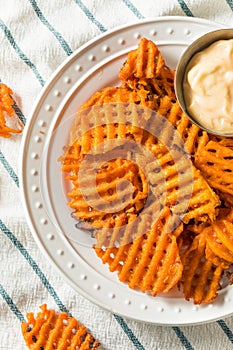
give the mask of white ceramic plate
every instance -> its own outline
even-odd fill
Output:
[[[95,92],[105,86],[115,86],[118,82],[117,74],[125,59],[127,52],[135,48],[139,42],[140,38],[145,37],[155,41],[165,58],[166,63],[174,69],[181,54],[188,44],[204,33],[222,27],[219,25],[205,20],[183,17],[161,17],[121,27],[98,37],[88,43],[72,54],[56,71],[43,89],[38,99],[25,129],[21,157],[21,191],[27,219],[38,245],[46,254],[73,288],[95,303],[119,315],[141,321],[165,325],[177,325],[192,324],[211,321],[229,315],[233,312],[233,288],[227,288],[219,293],[217,300],[212,305],[194,306],[192,302],[187,302],[177,293],[154,297],[130,289],[124,284],[119,282],[115,273],[110,273],[107,266],[103,265],[90,247],[91,239],[86,233],[79,232],[78,241],[71,237],[77,237],[76,221],[70,216],[71,212],[66,203],[65,186],[57,159],[63,152],[63,146],[67,143],[70,126],[77,108]]]

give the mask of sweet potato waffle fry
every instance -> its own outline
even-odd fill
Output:
[[[47,309],[47,305],[45,304],[40,307],[41,311],[36,316],[31,312],[27,314],[27,322],[22,322],[21,327],[22,333],[27,346],[29,349],[38,350],[55,350],[53,349],[61,350],[65,349],[70,350],[77,350],[75,349],[84,350],[97,349],[100,344],[89,332],[85,326],[80,324],[75,318],[71,317],[66,313],[62,312],[59,314],[52,310]]]
[[[206,239],[204,234],[200,234],[195,237],[189,249],[187,250],[182,258],[182,262],[184,267],[182,278],[182,283],[184,295],[187,300],[189,300],[192,298],[195,304],[200,304],[208,302],[212,302],[217,296],[217,292],[220,286],[220,281],[222,276],[223,270],[222,266],[217,266],[207,259],[205,254],[206,246]]]
[[[138,103],[140,100],[139,96],[136,91],[134,91],[121,87],[106,87],[101,90],[94,93],[92,97],[85,103],[80,107],[80,111],[83,111],[95,105],[102,105],[105,103],[115,103],[119,102],[124,103],[124,102],[131,103]]]
[[[233,209],[226,216],[219,219],[214,222],[208,227],[204,229],[203,234],[205,234],[207,243],[211,251],[227,265],[228,263],[228,268],[233,262],[233,220],[232,215]]]
[[[209,140],[208,134],[190,121],[182,111],[176,99],[174,88],[174,72],[169,68],[167,67],[161,71],[161,75],[157,78],[140,80],[136,79],[123,82],[123,86],[137,92],[138,96],[144,98],[140,98],[140,104],[154,109],[159,114],[166,117],[169,122],[175,127],[185,144],[185,151],[189,153],[192,157],[196,154],[198,150],[203,148]]]
[[[160,158],[159,157],[158,162],[161,167],[161,171],[156,164],[151,164],[151,171],[150,182],[152,186],[156,186],[156,191],[159,195],[159,188],[161,181],[165,179],[166,200],[165,202],[168,207],[175,211],[177,215],[182,215],[182,209],[187,196],[187,192],[191,191],[192,195],[188,199],[189,202],[187,211],[182,219],[184,223],[188,224],[190,220],[202,221],[213,221],[216,217],[216,208],[220,203],[219,198],[206,182],[199,170],[194,167],[186,169],[182,158],[180,158],[174,162],[169,152]],[[182,180],[179,179],[179,175],[177,170],[178,162],[180,162],[179,171],[187,175],[182,177]],[[178,198],[180,203],[176,203]],[[189,185],[192,180],[192,186]],[[161,187],[161,191],[163,191],[163,187]],[[162,170],[162,176],[160,173]],[[190,174],[191,170],[193,174]]]
[[[207,260],[212,262],[215,266],[219,266],[223,268],[225,270],[229,268],[230,267],[230,263],[226,260],[224,258],[220,258],[219,255],[216,255],[209,244],[208,243],[208,242],[206,243],[205,256]]]
[[[151,230],[147,231],[147,222],[152,218],[145,216],[140,216],[140,224],[141,228],[139,236],[130,243],[124,244],[125,237],[122,237],[119,248],[115,247],[105,249],[96,247],[95,249],[97,254],[104,263],[108,263],[111,272],[118,271],[120,281],[125,282],[132,288],[138,288],[143,292],[149,291],[154,296],[161,292],[166,293],[177,284],[181,277],[183,267],[180,258],[177,243],[177,237],[182,230],[182,224],[179,225],[174,232],[170,233],[169,221],[172,215],[168,207],[164,207],[162,213]]]
[[[233,150],[229,147],[223,145],[218,142],[214,141],[209,141],[207,145],[197,154],[195,158],[195,162],[196,166],[200,169],[207,180],[212,187],[224,193],[231,195],[233,195]]]
[[[192,219],[204,221],[209,219],[214,221],[215,215],[215,209],[220,203],[218,198],[198,171],[188,163],[189,169],[187,169],[187,162],[184,162],[183,153],[181,152],[179,158],[174,161],[166,146],[154,136],[147,131],[151,129],[150,119],[153,119],[153,114],[149,113],[147,108],[143,109],[144,113],[145,123],[147,130],[135,126],[131,123],[128,124],[126,119],[130,112],[132,121],[137,125],[138,123],[134,114],[134,110],[131,105],[115,103],[92,107],[81,112],[76,118],[70,133],[70,144],[63,160],[63,171],[72,173],[68,178],[73,182],[73,189],[68,194],[71,199],[69,204],[75,211],[75,215],[81,219],[92,221],[94,227],[100,227],[105,220],[110,220],[113,225],[112,215],[106,215],[102,211],[97,211],[85,201],[79,189],[79,180],[78,175],[81,163],[85,157],[90,151],[94,152],[95,156],[99,154],[101,159],[104,152],[107,152],[106,142],[113,140],[122,141],[132,140],[146,147],[154,156],[151,163],[147,158],[147,167],[151,174],[149,181],[153,188],[157,187],[156,191],[157,195],[161,195],[164,189],[168,192],[165,204],[172,209],[176,204],[176,210],[180,205],[182,213],[182,203],[179,204],[175,201],[179,198],[180,203],[186,197],[189,192],[193,191],[190,202],[189,209],[184,218],[184,222],[187,223]],[[125,171],[123,177],[117,169],[121,166],[122,162],[112,162],[112,166],[116,168],[114,171],[115,178],[129,180],[133,176],[141,183],[143,188],[146,188],[145,184],[146,179],[139,167],[134,168],[135,170],[132,176]],[[106,186],[102,183],[102,190],[98,190],[99,184],[97,175],[97,191],[100,193],[106,192],[105,198],[106,200],[110,193],[116,193],[115,189],[114,176],[111,184],[110,176],[111,171],[108,176],[109,167],[108,166],[100,171],[107,184]],[[127,207],[127,211],[132,209],[134,213],[139,213],[148,194],[137,187],[138,194],[135,198],[134,204],[140,209],[135,211],[135,208]],[[172,147],[172,139],[174,136],[168,131],[161,129],[161,137],[165,144]],[[183,174],[183,182],[180,181],[177,166]],[[101,115],[101,126],[99,121],[95,122],[96,115]],[[87,121],[94,121],[93,124],[98,126],[92,127]],[[116,115],[118,123],[114,123],[113,115]],[[165,180],[166,184],[165,188],[159,185]],[[190,187],[190,183],[194,180],[194,188]],[[171,110],[169,117],[176,113]],[[85,175],[86,182],[91,180]],[[157,190],[160,186],[161,194]],[[94,192],[94,187],[89,189]],[[94,169],[94,161],[91,160]],[[104,148],[98,146],[102,144]],[[158,166],[154,159],[158,161]],[[113,196],[110,201],[114,200]],[[119,200],[124,197],[119,197]]]
[[[129,213],[139,213],[144,206],[148,192],[147,182],[145,180],[145,176],[138,166],[129,161],[120,159],[116,159],[106,163],[97,173],[96,178],[93,178],[93,173],[84,177],[80,185],[89,190],[84,192],[89,200],[86,201],[79,187],[80,182],[77,176],[70,176],[74,186],[68,194],[71,199],[69,206],[74,209],[74,215],[80,219],[88,222],[91,227],[98,228],[104,227],[107,223],[112,227],[115,221],[113,213],[116,212],[120,216]],[[95,186],[89,185],[95,181]],[[125,205],[126,201],[128,203],[126,208]],[[121,184],[119,183],[123,180],[125,181]],[[104,200],[104,205],[101,204]],[[114,207],[110,205],[113,203]]]
[[[137,49],[130,52],[127,59],[122,68],[119,74],[119,77],[122,81],[129,80],[135,77],[138,78],[154,78],[160,74],[161,70],[164,66],[164,60],[161,54],[156,45],[150,40],[142,38]]]
[[[96,239],[95,252],[104,264],[108,264],[110,272],[118,272],[119,280],[132,288],[155,295],[167,292],[177,285],[182,289],[185,298],[199,304],[211,302],[217,297],[223,275],[233,263],[233,183],[231,178],[233,153],[233,141],[229,138],[212,136],[195,125],[184,115],[176,99],[174,88],[174,71],[166,66],[161,53],[153,42],[144,38],[140,42],[138,48],[130,52],[119,74],[121,85],[117,87],[107,87],[97,92],[85,103],[81,106],[70,132],[70,140],[62,161],[62,170],[68,173],[67,178],[72,181],[73,187],[69,193],[70,199],[69,205],[74,211],[74,215],[80,219],[80,228],[95,229],[94,234]],[[98,161],[106,152],[106,143],[115,142],[120,149],[122,140],[131,141],[145,148],[150,155],[142,168],[139,165],[140,155],[136,155],[132,158],[115,156],[111,161],[105,161],[100,168]],[[88,185],[93,183],[93,175],[88,173],[88,157],[91,151],[93,156],[93,168],[99,169],[96,175],[96,186]],[[100,208],[103,203],[119,205],[118,210],[106,212]],[[117,186],[124,180],[128,181],[121,192],[117,193]],[[93,206],[89,204],[95,191],[99,196]],[[126,206],[122,206],[130,192],[132,196]],[[85,162],[83,179],[79,179],[80,171]],[[87,188],[86,196],[81,190],[82,187]],[[166,120],[170,127],[163,127]],[[155,119],[161,121],[155,126]],[[184,160],[189,159],[190,164]],[[134,152],[129,149],[129,154]]]
[[[223,205],[226,207],[231,208],[233,208],[233,195],[230,195],[230,194],[219,191],[216,190],[216,192],[221,200]]]
[[[225,146],[229,148],[233,149],[233,138],[227,137],[222,136],[210,135],[210,140],[214,141],[218,143],[219,143],[219,145]]]
[[[8,87],[4,84],[1,83],[0,86],[0,136],[7,138],[8,138],[14,133],[21,133],[23,129],[23,125],[19,119],[17,119],[17,124],[18,128],[14,128],[7,125],[7,121],[6,117],[9,116],[7,117],[13,118],[13,117],[15,113],[13,106],[14,105],[14,101],[11,96],[14,92]]]

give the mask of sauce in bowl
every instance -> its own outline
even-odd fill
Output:
[[[226,40],[219,40],[194,55],[188,64],[184,78],[183,85],[184,98],[186,106],[188,112],[198,123],[211,130],[215,130],[222,133],[229,133],[233,132],[233,39]]]

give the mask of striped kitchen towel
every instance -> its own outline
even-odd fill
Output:
[[[37,311],[39,305],[46,303],[53,308],[66,311],[84,323],[101,342],[105,350],[170,350],[191,349],[205,350],[209,348],[213,350],[233,349],[233,317],[203,325],[184,327],[164,327],[127,320],[95,305],[79,294],[66,284],[59,274],[42,255],[35,242],[27,225],[20,200],[18,162],[21,137],[17,136],[8,140],[0,138],[0,233],[1,237],[0,254],[0,316],[1,320],[0,335],[0,350],[26,349],[20,331],[20,324],[29,310]],[[15,110],[21,121],[25,124],[38,94],[46,81],[54,71],[72,52],[91,39],[102,33],[121,25],[152,17],[173,15],[206,18],[230,26],[233,22],[233,0],[185,0],[146,0],[54,0],[50,1],[42,0],[0,0],[0,80],[15,91]]]

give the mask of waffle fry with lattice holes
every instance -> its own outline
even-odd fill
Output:
[[[62,312],[59,314],[52,310],[47,309],[47,305],[45,304],[40,307],[41,311],[36,316],[31,312],[27,314],[27,322],[22,322],[21,328],[24,339],[28,348],[32,350],[55,350],[53,349],[62,350],[66,349],[69,350],[84,350],[97,349],[100,344],[89,332],[85,326],[80,324],[75,318],[71,317],[66,313]]]
[[[127,283],[132,288],[138,288],[143,291],[149,291],[153,295],[170,290],[180,280],[183,266],[180,260],[176,239],[182,230],[182,223],[174,233],[165,234],[167,221],[171,213],[169,208],[165,207],[161,217],[152,229],[148,229],[149,219],[142,215],[139,216],[141,227],[139,231],[141,235],[128,244],[126,236],[120,236],[124,243],[120,247],[114,246],[110,248],[96,247],[96,253],[102,259],[103,263],[108,263],[110,271],[118,271],[120,280]],[[109,103],[122,102],[136,103],[136,105],[150,107],[163,116],[175,127],[185,144],[184,153],[194,156],[198,150],[203,148],[209,140],[207,133],[201,130],[189,121],[180,109],[174,93],[174,72],[164,65],[163,61],[159,60],[160,66],[152,68],[157,76],[149,77],[148,72],[143,73],[140,67],[147,67],[148,54],[143,56],[140,48],[133,53],[131,65],[133,61],[135,66],[128,69],[127,62],[124,67],[126,75],[120,75],[123,79],[121,88],[106,88],[94,94],[81,110],[94,106],[102,104],[104,116]],[[167,180],[168,204],[171,208],[177,197],[177,170],[173,160],[166,147],[169,143],[170,136],[166,131],[162,133],[165,141],[166,146],[155,137],[146,131],[131,125],[124,125],[122,115],[122,104],[115,103],[120,123],[110,123],[110,126],[106,127],[107,123],[103,126],[95,128],[85,134],[81,141],[77,139],[76,130],[83,130],[76,118],[71,132],[70,143],[71,153],[68,152],[62,169],[71,173],[70,179],[76,183],[80,163],[93,146],[98,145],[99,140],[126,138],[132,139],[137,142],[142,144],[153,153],[158,160]],[[194,190],[189,209],[185,216],[187,224],[193,218],[197,221],[214,221],[217,213],[216,208],[220,203],[218,197],[209,186],[198,170],[193,167],[194,179]],[[204,291],[200,297],[201,286],[195,293],[194,302],[199,303],[213,300],[217,294],[217,279],[221,274],[220,267],[215,268],[210,260],[206,266],[205,255],[199,260],[204,272],[210,263],[213,273],[204,274],[202,280],[206,278],[207,288],[211,286],[211,291]],[[138,214],[134,211],[129,210],[127,214],[123,212],[113,217],[113,222],[101,222],[107,227],[114,228],[113,235],[110,239],[117,238],[118,228],[135,220]],[[202,245],[197,245],[195,238],[191,247],[185,256],[185,260],[189,266],[192,253],[196,249],[202,255]],[[194,296],[187,291],[186,275],[184,272],[185,297],[188,299]],[[158,266],[159,253],[165,254],[163,267]],[[97,243],[105,242],[106,237],[97,234]],[[162,175],[155,172],[153,182],[157,183]],[[144,246],[152,250],[154,254],[147,255]],[[196,277],[192,276],[191,284],[195,287]],[[92,120],[95,115],[90,113],[88,120]],[[106,176],[108,172],[103,169],[102,175]],[[88,208],[90,218],[92,214],[92,209]],[[150,128],[150,118],[146,126]],[[213,282],[208,280],[213,277]],[[146,61],[142,63],[142,58]],[[155,275],[154,271],[159,271]]]
[[[206,239],[205,235],[201,233],[195,237],[191,245],[182,258],[182,262],[184,267],[183,271],[182,280],[183,289],[184,297],[188,300],[193,299],[195,304],[200,304],[204,303],[211,302],[217,297],[217,293],[222,275],[224,269],[220,266],[217,266],[207,259],[205,254],[206,248]]]
[[[183,228],[181,223],[174,232],[170,232],[169,222],[172,214],[168,208],[164,207],[157,221],[151,229],[147,230],[148,220],[150,221],[151,217],[141,215],[140,218],[139,228],[140,235],[134,239],[131,243],[125,244],[126,237],[123,237],[119,247],[106,248],[106,249],[96,247],[96,253],[101,258],[103,263],[107,263],[111,272],[118,271],[119,280],[128,284],[130,288],[137,288],[144,292],[148,291],[154,296],[161,292],[165,293],[175,286],[180,279],[182,274],[183,266],[180,259],[178,246],[176,241]]]
[[[94,93],[89,100],[84,103],[80,108],[79,111],[83,111],[95,105],[101,105],[105,103],[107,104],[114,103],[134,103],[138,104],[142,99],[143,101],[143,95],[139,96],[136,91],[129,89],[121,87],[106,87],[101,90]],[[144,101],[146,97],[147,96],[145,96]]]
[[[206,236],[206,241],[209,248],[215,256],[216,256],[223,262],[222,266],[227,266],[233,263],[233,209],[224,217],[222,217],[214,222],[208,227],[203,230],[203,232]]]
[[[207,133],[189,121],[182,111],[176,99],[174,88],[174,71],[163,65],[160,59],[156,61],[159,66],[154,68],[156,72],[156,77],[148,78],[152,75],[142,71],[138,72],[138,67],[148,65],[148,55],[142,55],[142,48],[147,44],[153,48],[152,52],[159,52],[159,58],[161,54],[154,43],[144,38],[139,44],[138,50],[137,48],[133,54],[134,58],[133,60],[130,53],[126,62],[119,75],[122,80],[122,87],[107,87],[97,92],[85,103],[81,107],[81,111],[95,105],[100,105],[106,103],[134,103],[154,110],[159,114],[167,118],[172,125],[177,129],[181,137],[185,143],[185,150],[189,153],[193,155],[207,143],[209,139]],[[130,67],[133,63],[131,74],[125,74],[126,67]],[[141,63],[142,58],[146,62]]]
[[[147,38],[142,38],[139,44],[137,49],[131,51],[128,55],[127,59],[122,68],[119,74],[119,78],[123,81],[134,78],[134,77],[141,78],[154,78],[160,74],[161,70],[164,66],[164,60],[160,52],[155,44],[150,40],[145,39]]]
[[[233,208],[233,195],[216,190],[216,192],[222,202],[223,205],[228,208]]]
[[[189,223],[189,221],[193,219],[197,222],[214,221],[216,217],[216,208],[220,203],[218,196],[215,193],[210,187],[200,172],[194,166],[188,167],[184,165],[183,158],[181,157],[174,163],[169,153],[167,153],[158,160],[158,164],[160,165],[162,171],[159,171],[159,168],[157,164],[147,165],[150,166],[151,175],[149,179],[152,186],[156,186],[157,195],[161,194],[163,193],[159,193],[160,185],[165,178],[166,199],[165,204],[178,215],[182,215],[182,209],[188,200],[187,206],[185,208],[186,212],[182,219],[184,223]],[[178,174],[177,166],[179,166],[179,172]],[[161,185],[161,191],[164,189]],[[188,195],[190,190],[190,196]],[[182,172],[183,175],[179,174]]]
[[[104,220],[114,221],[111,215],[106,215],[100,211],[98,212],[89,206],[83,197],[79,189],[79,181],[78,174],[81,162],[90,151],[94,149],[98,156],[99,151],[100,158],[105,150],[101,148],[97,153],[99,144],[112,140],[132,140],[146,147],[154,156],[154,162],[148,162],[147,168],[151,174],[149,180],[150,184],[158,189],[160,184],[165,180],[166,184],[167,197],[165,204],[171,208],[176,204],[176,208],[178,211],[178,206],[176,202],[178,195],[181,201],[181,194],[185,198],[188,192],[193,190],[188,211],[185,216],[184,221],[186,223],[193,219],[204,221],[209,219],[212,221],[215,217],[215,209],[219,204],[219,200],[217,196],[208,185],[200,173],[192,165],[190,169],[186,169],[188,163],[183,161],[183,153],[179,153],[179,157],[175,163],[167,148],[156,137],[145,130],[133,125],[124,123],[128,114],[133,115],[133,120],[138,118],[132,114],[138,111],[128,105],[120,104],[105,104],[102,106],[94,106],[89,110],[82,112],[85,118],[78,115],[72,127],[70,134],[70,146],[67,151],[63,160],[63,171],[72,173],[67,178],[73,182],[73,189],[68,193],[71,200],[69,205],[75,210],[75,215],[81,219],[95,221],[95,219],[100,220],[98,224],[94,223],[94,227],[99,227]],[[112,201],[117,198],[110,198],[111,194],[115,194],[116,178],[122,179],[125,175],[125,180],[132,180],[134,177],[138,184],[135,188],[138,194],[135,198],[134,202],[140,209],[134,212],[139,213],[147,196],[147,190],[146,179],[139,167],[131,165],[126,166],[128,163],[117,160],[101,169],[102,182],[100,186],[97,184],[97,191],[102,194],[105,193],[105,199]],[[162,139],[167,146],[173,147],[171,143],[174,136],[167,129],[161,129]],[[101,119],[102,125],[89,129],[86,124],[86,120],[91,121],[95,118],[97,113],[101,113]],[[153,113],[151,117],[149,109],[145,108],[143,111],[145,115],[147,126],[147,131],[150,127],[150,119],[153,119]],[[112,117],[113,113],[119,119],[120,123],[113,123]],[[183,172],[182,182],[177,169],[179,164],[179,170]],[[189,186],[193,179],[194,186],[193,189]],[[157,160],[162,171],[155,165]],[[128,171],[133,170],[127,175],[126,167],[128,167]],[[87,185],[89,180],[85,173]],[[77,138],[77,131],[79,132],[80,138]],[[112,174],[113,177],[112,184],[110,178]],[[171,110],[171,116],[175,113]],[[121,174],[125,168],[124,175]],[[140,203],[136,204],[138,198]],[[193,171],[193,176],[189,171]],[[97,183],[99,178],[97,174]],[[163,185],[160,190],[163,191]],[[104,186],[104,179],[106,183]]]
[[[143,136],[143,130],[134,125],[126,123],[127,111],[131,108],[122,104],[103,104],[105,105],[91,107],[91,109],[80,112],[77,116],[70,132],[70,147],[68,148],[62,161],[63,164],[62,171],[70,173],[67,178],[73,182],[73,188],[68,194],[71,199],[69,206],[74,209],[74,215],[80,219],[89,221],[94,228],[102,227],[104,223],[108,222],[110,226],[114,225],[114,218],[111,212],[106,214],[106,206],[101,208],[101,202],[106,201],[107,207],[117,200],[119,204],[123,202],[127,201],[127,207],[117,213],[120,215],[128,212],[137,213],[142,209],[147,197],[148,191],[148,187],[145,175],[138,165],[129,159],[120,158],[112,154],[117,150],[118,140],[122,145],[122,142],[134,140],[140,143]],[[80,164],[84,164],[83,160],[90,151],[93,151],[95,157],[89,163],[91,168],[97,168],[97,172],[92,171],[92,173],[85,172],[85,176],[79,176]],[[112,140],[114,141],[113,149],[110,147],[110,153],[111,161],[103,161],[103,154],[109,150],[105,145]],[[121,192],[117,191],[118,184],[121,180],[128,181],[128,185]],[[89,193],[87,200],[80,189],[80,183]],[[132,199],[129,203],[126,198],[133,186]],[[95,118],[97,117],[96,126],[90,125],[85,121],[91,121],[95,124]],[[99,196],[93,204],[94,199],[92,194],[97,192]],[[116,115],[120,123],[114,123],[114,115]],[[99,159],[101,163],[101,169],[96,163]],[[97,120],[101,114],[101,121]],[[88,204],[91,200],[93,205]]]
[[[155,43],[144,38],[140,42],[137,49],[130,52],[126,61],[119,74],[119,77],[122,81],[122,87],[135,92],[140,96],[142,96],[141,102],[166,117],[178,131],[182,139],[184,140],[187,152],[193,155],[208,142],[209,138],[207,133],[189,121],[189,120],[182,111],[177,101],[174,89],[174,71],[165,65],[161,53]],[[148,71],[148,67],[151,63],[153,62],[152,68]],[[150,57],[153,53],[157,53],[154,57]]]
[[[230,147],[224,146],[215,141],[209,141],[207,145],[199,152],[197,154],[195,158],[195,164],[201,171],[207,180],[211,187],[229,195],[233,195],[233,151]]]
[[[95,178],[95,173],[88,174],[80,178],[76,175],[72,175],[68,177],[73,182],[73,187],[68,194],[70,198],[69,206],[74,210],[74,215],[81,220],[89,223],[92,228],[99,228],[104,227],[107,223],[110,227],[114,227],[115,223],[115,212],[119,216],[124,216],[130,213],[138,214],[143,208],[147,198],[148,192],[148,186],[144,174],[137,165],[128,160],[120,159],[115,159],[104,164],[97,173]],[[81,188],[85,188],[86,199],[83,195],[83,191],[80,189],[80,182],[82,187]],[[81,221],[79,225],[84,225]],[[90,185],[94,182],[94,186]]]

